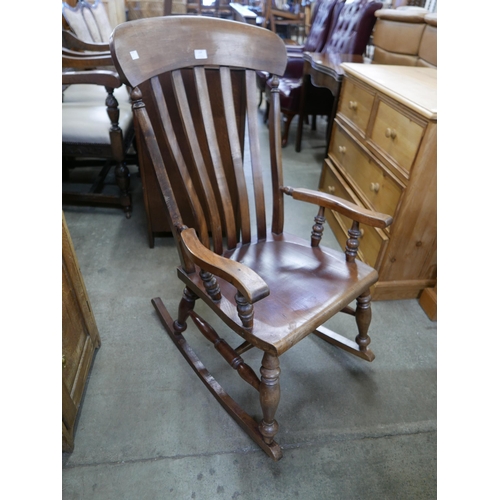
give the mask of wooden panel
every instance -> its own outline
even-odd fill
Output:
[[[350,78],[355,77],[357,82],[361,81],[375,91],[390,98],[414,111],[420,116],[433,121],[437,121],[437,69],[409,66],[399,66],[379,64],[355,64],[347,62],[340,65]]]
[[[63,213],[62,218],[62,346],[63,363],[62,374],[63,448],[66,452],[73,448],[73,428],[95,349],[100,346],[100,338],[83,279]]]
[[[404,169],[409,172],[418,149],[424,132],[424,128],[399,111],[393,108],[386,103],[382,101],[378,107],[373,130],[371,137],[374,143],[379,147],[399,165]]]
[[[335,129],[330,149],[330,155],[337,159],[338,163],[344,168],[353,179],[360,190],[356,192],[369,207],[379,212],[394,216],[399,202],[403,187],[378,161],[366,152],[362,150],[343,128],[339,126]]]
[[[380,277],[384,281],[422,279],[436,280],[437,202],[436,196],[437,186],[437,127],[436,123],[430,123],[427,128],[423,144],[418,153],[410,178],[408,185],[403,196],[402,205],[392,226],[391,237],[394,241],[388,250]]]
[[[62,329],[63,333],[62,344],[62,354],[64,358],[63,381],[70,392],[72,392],[81,358],[83,354],[86,338],[89,334],[83,314],[80,309],[79,304],[66,267],[63,260],[63,266],[62,273],[63,277],[62,286],[63,299],[62,310]]]
[[[346,79],[343,84],[342,96],[339,105],[339,112],[352,122],[357,127],[363,132],[365,132],[367,127],[374,99],[374,93],[370,93],[354,83],[350,80]]]
[[[381,249],[387,244],[389,238],[379,229],[360,224],[360,229],[362,233],[360,240],[360,248],[358,253],[361,260],[377,269]],[[343,198],[360,206],[364,206],[350,189],[347,184],[333,164],[327,159],[324,164],[323,178],[320,190]],[[326,210],[326,217],[339,242],[342,244],[347,240],[347,231],[351,227],[352,223],[351,219],[332,211]]]
[[[437,285],[433,288],[428,288],[424,289],[420,297],[419,302],[420,305],[427,315],[432,321],[437,321]]]

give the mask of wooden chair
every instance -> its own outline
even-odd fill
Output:
[[[176,273],[185,286],[176,317],[172,317],[159,297],[152,300],[163,325],[177,347],[213,395],[244,430],[274,461],[281,458],[283,452],[274,439],[278,426],[275,417],[280,397],[279,356],[308,335],[313,333],[367,361],[374,360],[367,329],[371,318],[370,288],[378,279],[377,271],[355,259],[363,225],[385,228],[392,222],[391,217],[367,210],[330,194],[286,186],[283,182],[278,84],[278,77],[274,76],[269,122],[271,190],[273,202],[270,228],[266,224],[263,163],[260,153],[255,75],[257,70],[269,71],[273,75],[283,74],[287,60],[285,44],[269,30],[233,21],[193,16],[179,16],[138,20],[122,24],[115,29],[110,44],[113,60],[123,80],[131,86],[135,119],[154,167],[169,215],[181,262]],[[263,417],[259,423],[242,410],[213,378],[182,336],[189,319],[241,377],[259,393]],[[319,205],[310,241],[284,232],[284,194],[298,201]],[[353,221],[344,253],[319,246],[327,210],[334,210]],[[244,341],[237,348],[230,347],[194,309],[199,298]],[[321,325],[339,311],[354,316],[358,329],[356,340],[351,342]],[[263,351],[261,378],[243,360],[241,355],[252,347]],[[243,163],[244,140],[248,135],[250,164]],[[358,303],[354,309],[348,305],[353,301]]]
[[[296,33],[296,38],[302,37],[302,42],[305,36],[305,20],[306,16],[303,8],[301,4],[298,0],[294,0],[292,10],[287,10],[277,7],[282,5],[288,8],[288,4],[283,1],[277,2],[277,0],[264,0],[262,27],[266,27],[275,33],[279,31],[284,34],[287,44],[296,43],[292,38],[292,31]],[[307,9],[310,10],[309,4],[307,4]]]
[[[83,0],[79,0],[75,7],[74,7],[62,1],[62,14],[64,20],[74,33],[76,37],[85,42],[102,43],[107,44],[112,30],[105,8],[101,0],[96,0],[92,3]]]
[[[123,85],[113,66],[113,62],[108,52],[95,56],[90,55],[62,56],[63,67],[62,78],[63,89],[62,110],[62,149],[63,187],[62,204],[118,207],[123,209],[127,218],[131,217],[132,201],[129,189],[130,183],[130,174],[127,164],[127,160],[137,164],[136,155],[126,155],[134,138],[133,119],[128,89]],[[76,187],[75,176],[70,173],[76,168],[87,168],[100,167],[97,175]],[[113,166],[117,188],[108,188],[106,178],[109,171]],[[89,187],[85,192],[81,187]]]

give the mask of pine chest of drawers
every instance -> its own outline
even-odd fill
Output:
[[[395,222],[386,230],[362,226],[359,258],[379,270],[379,280],[372,290],[373,300],[417,298],[423,289],[436,285],[437,223],[436,203],[437,165],[437,101],[436,92],[437,70],[428,68],[345,63],[341,65],[345,73],[338,108],[326,157],[323,164],[319,189],[347,199],[361,206],[392,215]],[[326,218],[341,246],[345,244],[350,221],[330,211]]]

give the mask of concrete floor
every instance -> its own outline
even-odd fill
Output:
[[[436,499],[436,323],[430,321],[416,300],[374,302],[371,331],[372,347],[377,357],[370,365],[311,335],[281,357],[281,400],[277,415],[281,428],[276,438],[284,450],[284,458],[276,464],[263,453],[216,402],[181,356],[163,329],[149,300],[160,295],[170,311],[175,312],[183,287],[176,277],[177,255],[171,238],[157,238],[154,250],[147,244],[146,221],[139,178],[133,177],[134,212],[130,221],[117,209],[63,207],[102,340],[102,346],[96,355],[80,411],[73,454],[63,454],[63,499],[126,500],[151,499],[372,499]],[[325,143],[325,122],[320,119],[316,133],[306,127],[301,154],[294,151],[296,119],[291,130],[290,145],[283,150],[285,184],[317,189]],[[191,328],[185,334],[211,373],[252,416],[261,415],[255,391],[240,380],[201,335]],[[314,208],[286,199],[287,230],[307,238],[313,225]],[[329,321],[330,328],[352,337],[355,329],[352,318],[342,315]],[[238,345],[240,340],[217,321],[212,323],[231,345]],[[253,349],[243,357],[258,372],[261,354]],[[331,231],[326,229],[324,243],[338,247]],[[196,308],[210,320],[213,315],[200,305]],[[267,161],[267,150],[263,147],[262,154]]]

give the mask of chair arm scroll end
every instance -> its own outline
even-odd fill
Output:
[[[250,305],[268,296],[270,292],[269,288],[263,279],[254,271],[242,263],[228,259],[211,251],[200,242],[194,228],[186,228],[185,226],[181,229],[180,236],[183,245],[186,251],[195,263],[202,269],[231,283],[246,300]]]

